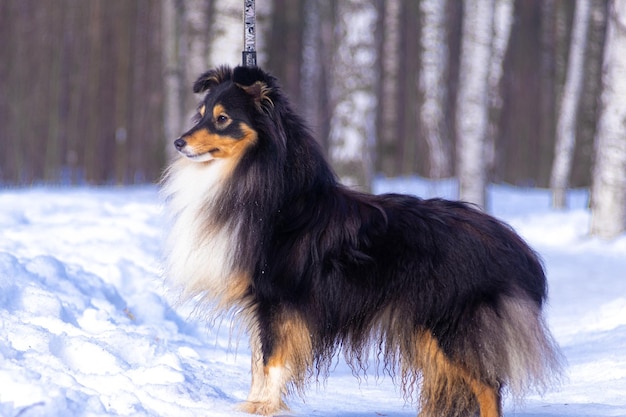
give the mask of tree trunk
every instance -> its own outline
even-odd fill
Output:
[[[607,0],[590,0],[590,14],[584,63],[584,71],[583,84],[578,113],[577,121],[576,142],[571,174],[569,180],[569,187],[590,187],[594,153],[594,138],[598,124],[600,105],[599,100],[602,90],[602,75],[603,53],[607,22]]]
[[[185,52],[187,56],[184,61],[185,79],[185,84],[184,88],[191,91],[191,87],[197,78],[208,69],[210,65],[208,57],[210,36],[209,31],[209,0],[185,0],[184,7]],[[187,111],[192,111],[197,104],[197,98],[193,97],[192,94],[188,94]],[[233,44],[232,46],[235,50],[239,44]],[[242,22],[237,26],[241,28]]]
[[[552,203],[554,208],[564,208],[566,204],[566,192],[569,185],[576,138],[576,124],[578,117],[578,109],[582,91],[585,65],[584,61],[590,12],[590,0],[577,0],[576,2],[565,85],[561,101],[561,106],[557,123],[555,151],[555,157],[551,174],[550,185],[553,195]]]
[[[267,0],[260,0],[255,2],[256,26],[256,38],[257,60],[257,66],[264,68],[267,66],[269,56],[269,34],[271,29],[272,17],[275,11],[273,5],[273,1]]]
[[[100,131],[99,120],[99,113],[102,111],[99,104],[100,92],[98,88],[102,80],[102,76],[104,72],[101,66],[102,49],[104,48],[104,23],[101,17],[104,5],[103,1],[99,0],[90,2],[89,17],[87,23],[89,27],[90,50],[87,56],[88,77],[89,81],[87,93],[86,126],[84,145],[84,152],[85,179],[90,183],[96,183],[101,176],[102,172],[102,155],[99,148]]]
[[[303,21],[307,2],[284,0],[273,0],[271,3],[275,11],[272,15],[272,22],[271,29],[268,34],[270,48],[268,51],[269,59],[267,63],[273,74],[280,80],[283,90],[287,92],[292,103],[297,106],[300,102],[300,81],[302,73],[302,64],[303,38],[303,30],[306,25]],[[314,65],[313,70],[317,69]]]
[[[422,49],[419,88],[422,94],[422,103],[419,110],[419,117],[424,137],[429,147],[429,177],[439,179],[451,174],[450,150],[446,138],[444,113],[446,106],[445,98],[447,97],[446,74],[448,65],[447,60],[448,53],[446,43],[445,17],[446,1],[442,0],[421,0],[420,5],[422,21],[421,45]]]
[[[178,47],[180,40],[180,31],[179,18],[180,12],[177,8],[177,0],[162,0],[162,9],[161,13],[162,23],[163,51],[164,103],[164,128],[166,156],[170,159],[174,156],[175,152],[173,142],[177,137],[183,133],[184,96],[183,91],[183,83],[184,79],[181,67],[179,63]]]
[[[328,152],[330,148],[330,123],[332,112],[329,87],[331,78],[333,49],[335,44],[333,37],[335,21],[334,6],[335,0],[304,0],[304,23],[302,39],[303,48],[302,52],[301,81],[298,107],[307,121],[324,151]]]
[[[500,86],[501,81],[504,70],[504,60],[509,43],[513,20],[514,8],[514,4],[513,0],[495,0],[495,6],[493,20],[493,39],[491,49],[491,58],[489,64],[488,87],[489,113],[489,122],[486,134],[485,150],[486,154],[485,158],[486,170],[492,173],[495,167],[496,153],[496,139],[498,135],[498,124],[503,104],[503,99]]]
[[[493,32],[493,15],[494,5],[493,1],[483,0],[469,0],[464,3],[463,34],[461,56],[459,89],[457,101],[457,123],[459,194],[460,199],[476,204],[484,209],[486,201],[485,192],[486,187],[485,142],[488,123],[488,88],[489,65],[491,54],[491,43]]]
[[[381,60],[380,113],[379,130],[377,147],[378,167],[384,175],[393,176],[399,174],[401,167],[398,162],[396,149],[399,145],[399,103],[398,88],[400,84],[399,72],[401,61],[400,56],[401,38],[401,29],[400,14],[402,9],[400,0],[388,0],[383,3],[384,11],[382,41]]]
[[[596,157],[592,188],[591,234],[604,238],[614,238],[626,229],[626,137],[625,133],[626,123],[626,108],[623,104],[623,99],[626,95],[626,30],[626,0],[614,0],[609,3],[609,9],[606,44],[605,45],[601,103],[602,107],[596,139]]]
[[[319,135],[321,109],[320,110],[321,96],[322,68],[324,64],[322,60],[321,41],[321,33],[320,2],[316,0],[305,0],[303,5],[304,9],[304,22],[302,40],[302,60],[300,84],[300,101],[297,106],[301,111],[305,119],[316,135]]]
[[[164,69],[164,126],[166,141],[166,150],[169,157],[174,156],[173,140],[189,128],[191,117],[198,100],[192,92],[192,85],[198,76],[208,69],[209,63],[210,15],[210,0],[162,0],[163,63]],[[238,44],[232,46],[236,49]],[[241,29],[241,23],[237,26]]]
[[[243,40],[243,22],[242,18],[243,8],[243,1],[223,0],[212,0],[210,56],[209,61],[211,66],[225,65],[235,66],[240,65],[242,60]]]
[[[377,102],[375,94],[376,75],[376,45],[374,33],[377,17],[377,10],[373,0],[364,1],[346,0],[337,3],[337,46],[333,56],[331,97],[333,104],[333,113],[331,121],[330,142],[330,157],[334,168],[343,182],[347,185],[369,191],[373,174],[372,149],[375,143],[375,113]]]

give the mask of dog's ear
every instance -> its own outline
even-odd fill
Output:
[[[273,102],[270,96],[272,89],[269,84],[272,82],[271,77],[269,76],[260,69],[256,67],[236,67],[233,72],[233,80],[237,86],[244,90],[254,101],[257,109],[262,110],[264,106],[273,107]]]
[[[233,81],[238,84],[245,86],[251,85],[258,81],[267,83],[271,77],[258,67],[247,67],[239,66],[233,69]]]
[[[194,93],[202,93],[232,78],[232,71],[230,67],[226,66],[221,66],[214,69],[208,71],[200,76],[193,85],[193,89]]]

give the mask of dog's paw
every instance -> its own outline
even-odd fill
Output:
[[[266,416],[275,416],[279,411],[287,409],[286,405],[281,401],[280,403],[276,404],[272,402],[256,401],[247,401],[240,404],[237,408],[240,411],[245,412],[250,414],[254,414]]]

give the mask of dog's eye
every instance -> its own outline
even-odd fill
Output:
[[[229,121],[230,120],[228,116],[223,114],[219,114],[216,119],[216,123],[218,127],[224,127]]]

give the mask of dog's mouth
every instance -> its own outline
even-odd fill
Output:
[[[206,162],[211,161],[215,159],[214,154],[220,150],[217,148],[213,148],[205,152],[197,154],[189,152],[185,149],[183,149],[178,152],[190,160],[196,162]]]

